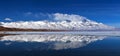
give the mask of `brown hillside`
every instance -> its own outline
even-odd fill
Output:
[[[0,26],[0,31],[66,31],[64,30],[55,30],[43,29],[25,29],[15,28],[11,28]]]

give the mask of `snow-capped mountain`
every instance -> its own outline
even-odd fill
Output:
[[[76,15],[72,15],[74,14],[70,15],[66,14],[55,13],[57,14],[52,14],[52,17],[53,21],[46,21],[48,20],[44,21],[28,21],[16,22],[12,22],[6,23],[2,22],[3,25],[2,26],[11,28],[15,28],[30,29],[42,29],[57,30],[95,30],[108,29],[112,29],[115,27],[112,27],[105,25],[101,23],[98,23],[94,21],[92,21],[82,16]]]

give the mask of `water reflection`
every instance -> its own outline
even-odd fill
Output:
[[[17,45],[21,46],[18,48],[23,48],[27,50],[35,50],[33,49],[42,50],[49,50],[47,49],[58,50],[67,49],[72,48],[70,49],[75,48],[79,48],[85,46],[90,43],[98,40],[102,40],[107,36],[91,36],[77,35],[70,35],[66,34],[68,35],[63,34],[65,35],[61,34],[63,35],[59,34],[60,35],[56,34],[44,34],[42,35],[15,35],[1,36],[0,39],[1,42],[4,42],[5,45],[17,46]],[[14,44],[17,43],[19,44]]]

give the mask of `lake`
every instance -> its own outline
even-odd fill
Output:
[[[120,37],[118,36],[112,36],[96,35],[89,35],[73,34],[37,34],[33,35],[35,34],[29,35],[30,34],[24,35],[24,34],[22,35],[4,35],[0,36],[0,56],[120,56]]]

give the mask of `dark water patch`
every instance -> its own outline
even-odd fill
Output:
[[[9,36],[5,36],[1,37],[2,39],[0,41],[0,56],[120,56],[120,37],[101,36],[93,36],[85,35],[87,36],[83,35],[15,35],[11,36],[11,35]]]

